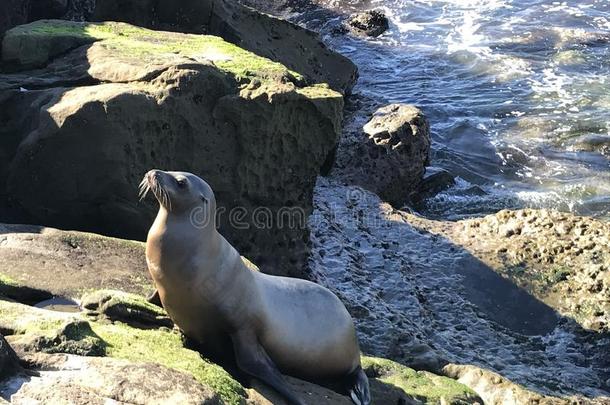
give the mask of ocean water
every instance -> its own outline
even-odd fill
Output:
[[[433,141],[431,164],[449,171],[457,177],[456,185],[425,202],[419,213],[433,218],[456,219],[491,213],[503,208],[547,207],[605,219],[610,219],[610,0],[593,0],[564,2],[509,0],[450,0],[428,1],[398,0],[317,0],[318,7],[293,7],[292,19],[321,33],[330,46],[352,59],[360,69],[360,80],[353,91],[376,106],[395,101],[418,105],[430,120]],[[337,28],[351,12],[379,8],[390,18],[390,30],[378,38],[366,39],[337,33]]]

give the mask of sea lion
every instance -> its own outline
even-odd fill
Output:
[[[191,173],[150,170],[141,183],[142,198],[151,189],[160,204],[159,211],[147,237],[146,257],[150,273],[156,285],[161,303],[175,323],[190,338],[211,350],[221,349],[224,343],[229,342],[240,370],[267,383],[293,404],[305,404],[288,387],[281,373],[312,381],[327,380],[343,381],[354,403],[361,405],[371,404],[368,380],[360,365],[360,351],[352,319],[342,302],[329,290],[312,282],[303,280],[269,275],[251,270],[246,266],[237,250],[218,232],[215,223],[216,203],[213,191],[205,181]]]

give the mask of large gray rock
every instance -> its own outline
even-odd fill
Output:
[[[50,228],[35,226],[0,224],[0,295],[8,295],[11,299],[32,304],[54,296],[78,298],[85,292],[95,289],[121,289],[128,292],[145,295],[151,292],[154,288],[147,269],[144,250],[144,243],[101,236],[89,233],[70,231],[62,231]],[[36,294],[32,295],[30,291],[47,292],[48,295]]]
[[[26,225],[0,224],[0,295],[22,303],[33,304],[57,296],[79,299],[85,293],[81,300],[82,308],[96,311],[116,320],[126,321],[124,314],[134,310],[122,306],[120,301],[106,290],[121,290],[131,294],[148,295],[154,288],[147,267],[145,257],[145,243],[108,237],[90,233],[71,231],[64,231],[46,227]],[[155,306],[139,308],[153,324],[167,324]],[[257,269],[247,258],[241,258],[255,272]],[[94,293],[88,293],[93,290],[101,290]]]
[[[429,159],[430,141],[429,124],[422,112],[414,106],[401,104],[392,104],[376,110],[371,119],[363,128],[364,135],[360,135],[359,144],[349,158],[348,167],[345,176],[353,183],[366,188],[376,193],[384,200],[395,206],[400,206],[408,200],[410,192],[414,190],[420,182]]]
[[[137,202],[137,184],[150,168],[191,171],[210,182],[219,203],[221,232],[244,254],[270,272],[296,275],[307,254],[305,217],[312,211],[312,190],[321,166],[337,142],[341,124],[343,96],[324,85],[306,86],[302,76],[280,65],[234,46],[217,37],[151,31],[119,23],[96,25],[44,20],[8,31],[3,42],[3,59],[16,67],[48,65],[42,70],[0,76],[0,109],[4,124],[0,131],[0,192],[24,213],[26,221],[64,228],[85,230],[132,239],[143,240],[156,212],[156,201]]]
[[[381,11],[371,10],[352,15],[346,22],[345,25],[349,31],[358,35],[376,37],[385,32],[389,27],[389,22],[387,17]]]

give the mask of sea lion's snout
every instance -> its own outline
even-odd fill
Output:
[[[148,192],[148,191],[152,191],[154,196],[156,197],[160,204],[166,206],[170,206],[169,196],[166,190],[164,190],[163,183],[163,176],[164,172],[156,169],[152,169],[145,174],[143,179],[140,185],[140,189],[139,194],[141,200],[145,198]]]
[[[153,170],[148,171],[145,176],[145,180],[155,196],[158,198],[158,191],[166,189],[167,182],[163,180],[168,176],[172,177],[170,174],[161,170],[155,169],[151,169]]]
[[[146,173],[145,178],[150,186],[152,187],[156,182],[158,182],[161,177],[161,175],[162,171],[156,169],[152,169]]]

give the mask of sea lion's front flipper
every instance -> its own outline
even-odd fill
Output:
[[[284,378],[264,349],[259,343],[255,334],[250,331],[239,331],[231,336],[237,363],[239,369],[251,376],[259,379],[273,388],[288,400],[289,403],[296,405],[305,405],[305,403],[294,394],[289,388]]]

